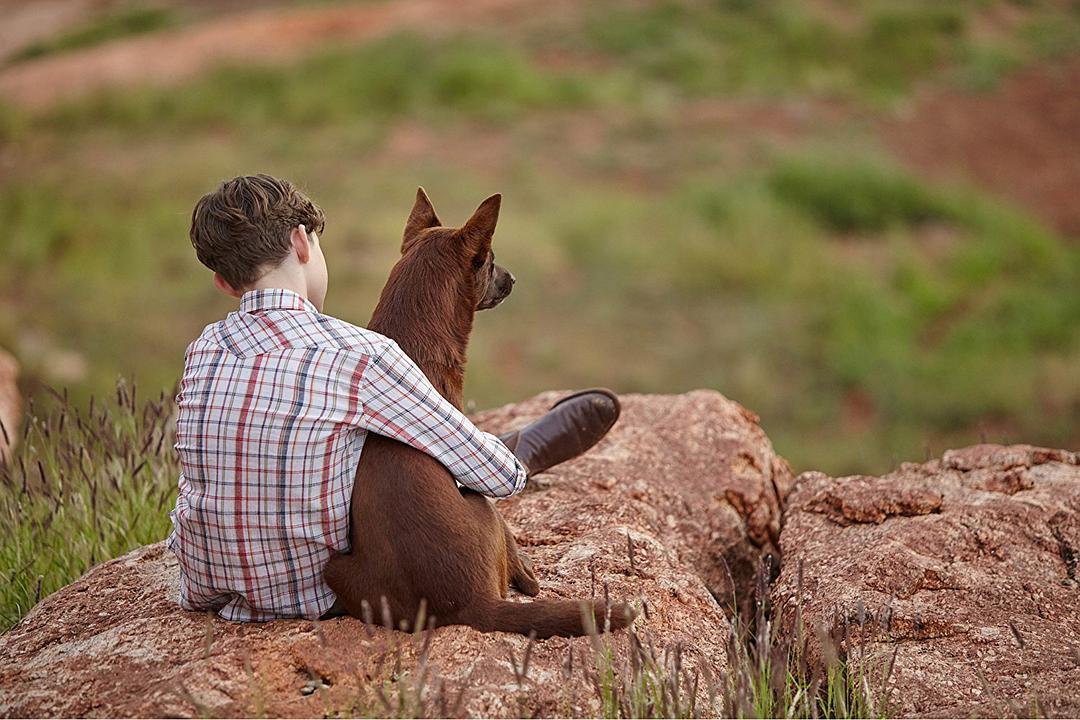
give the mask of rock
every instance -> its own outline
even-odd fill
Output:
[[[13,449],[18,439],[22,408],[22,400],[16,383],[18,372],[18,366],[14,358],[0,348],[0,423],[2,427],[0,431],[0,463],[4,463]]]
[[[781,507],[794,481],[788,462],[776,455],[755,414],[713,391],[697,391],[674,397],[622,396],[624,411],[609,440],[578,459],[560,466],[552,476],[569,479],[578,497],[565,521],[569,524],[588,522],[600,528],[609,514],[641,513],[664,546],[675,551],[680,562],[689,564],[715,596],[726,602],[735,594],[745,609],[751,605],[760,557],[770,553],[778,559]],[[564,393],[550,391],[524,403],[477,414],[476,420],[495,433],[521,426],[542,414]],[[518,533],[519,544],[544,543],[552,531],[546,530],[537,537],[529,531]],[[621,508],[611,506],[611,495],[599,491],[616,491],[619,504],[628,499],[631,503]],[[544,486],[543,476],[533,487]]]
[[[885,477],[830,478],[818,472],[800,475],[788,500],[781,543],[785,564],[772,593],[774,613],[779,612],[783,630],[790,638],[799,601],[812,661],[820,666],[823,648],[815,627],[842,639],[845,621],[851,638],[838,646],[850,658],[862,658],[873,671],[886,668],[896,653],[889,685],[893,716],[1077,715],[1080,711],[1080,593],[1075,586],[1080,556],[1080,460],[1076,453],[1025,446],[982,445],[946,452],[941,459],[921,465],[907,464]]]
[[[485,716],[596,715],[602,710],[595,685],[596,656],[591,638],[533,641],[519,636],[479,633],[464,627],[447,627],[413,637],[344,617],[320,623],[296,620],[257,624],[231,624],[207,614],[183,612],[176,604],[177,566],[174,557],[159,543],[95,567],[76,582],[45,599],[0,642],[0,715],[231,716],[250,714],[318,716],[333,712],[383,715],[417,711],[382,705],[380,689],[392,704],[400,697],[428,714]],[[699,391],[680,396],[625,396],[623,416],[608,437],[585,455],[533,479],[530,490],[499,505],[537,569],[543,597],[587,597],[594,593],[645,602],[633,632],[658,649],[681,647],[684,678],[703,673],[697,697],[703,701],[708,679],[725,671],[730,625],[709,588],[731,592],[718,558],[726,557],[731,566],[754,565],[758,554],[775,549],[781,498],[792,481],[785,462],[776,457],[752,414],[714,392]],[[523,403],[481,413],[475,420],[495,433],[524,424],[543,412],[562,393],[546,393]],[[625,663],[631,650],[628,632],[610,638],[617,664]],[[418,700],[412,691],[418,684],[424,688]]]

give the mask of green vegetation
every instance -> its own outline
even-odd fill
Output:
[[[58,130],[94,125],[151,133],[207,130],[222,127],[310,132],[326,126],[340,127],[357,122],[368,129],[383,127],[391,121],[436,112],[491,121],[507,121],[536,108],[576,106],[589,99],[589,89],[582,79],[564,74],[546,73],[533,66],[524,55],[503,44],[479,36],[458,36],[441,42],[407,32],[356,47],[324,50],[287,68],[225,67],[180,92],[144,89],[107,92],[62,108],[43,118],[48,126]]]
[[[123,37],[142,34],[167,28],[179,24],[175,11],[169,8],[132,4],[108,10],[84,24],[45,40],[32,43],[22,48],[8,59],[9,63],[21,62],[70,50],[98,45]]]
[[[1030,19],[1014,33],[983,39],[973,27],[977,14],[990,15],[1013,3],[966,1],[944,4],[927,0],[911,2],[803,3],[786,0],[765,3],[734,0],[707,3],[666,0],[641,7],[595,5],[582,37],[570,36],[567,52],[596,51],[619,59],[624,83],[651,86],[697,98],[731,95],[790,95],[794,92],[862,100],[874,105],[903,99],[915,82],[942,71],[964,86],[989,89],[1007,72],[1029,59],[1065,54],[1080,47],[1080,28],[1074,8],[1055,8],[1049,3],[1032,3]]]
[[[138,402],[134,388],[120,383],[113,403],[97,403],[80,412],[63,396],[52,397],[45,412],[32,411],[12,464],[0,467],[0,633],[15,623],[42,597],[75,580],[93,565],[164,537],[171,525],[167,514],[174,504],[179,467],[172,449],[171,398],[163,392],[155,401]]]
[[[965,14],[958,8],[943,8],[936,4],[891,4],[867,8],[865,18],[853,29],[844,29],[804,3],[788,2],[753,3],[740,1],[709,3],[663,2],[641,9],[601,7],[588,25],[586,38],[595,48],[628,62],[638,77],[675,87],[693,97],[736,92],[777,93],[795,90],[830,94],[893,97],[906,90],[910,82],[956,57],[964,42]]]
[[[892,227],[912,227],[924,222],[950,220],[948,206],[944,201],[914,179],[885,168],[857,161],[840,163],[825,157],[785,161],[774,169],[769,180],[770,187],[778,199],[795,207],[809,215],[829,230],[839,233],[868,233],[884,231]]]

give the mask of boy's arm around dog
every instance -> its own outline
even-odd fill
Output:
[[[442,397],[415,363],[393,340],[389,340],[381,350],[369,356],[361,371],[358,396],[360,414],[356,423],[365,429],[406,443],[432,456],[445,466],[460,484],[490,497],[504,498],[520,492],[525,487],[527,470],[508,448],[496,437],[480,430],[462,413]]]

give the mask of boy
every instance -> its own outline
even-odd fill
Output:
[[[535,423],[501,438],[482,432],[438,394],[412,360],[389,338],[321,313],[327,289],[327,270],[319,236],[325,224],[322,210],[289,182],[263,174],[233,178],[201,198],[193,210],[190,238],[199,260],[214,272],[215,286],[240,301],[239,310],[210,325],[188,347],[177,402],[177,448],[182,470],[168,544],[180,562],[180,604],[188,610],[214,609],[225,619],[250,621],[292,617],[313,619],[329,615],[336,599],[321,577],[331,550],[349,552],[349,505],[355,473],[367,431],[387,435],[434,456],[460,484],[497,499],[522,491],[526,478],[587,450],[609,430],[619,415],[618,399],[606,390],[583,391],[563,399]]]

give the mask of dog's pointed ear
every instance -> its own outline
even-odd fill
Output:
[[[478,243],[489,241],[494,233],[498,219],[501,203],[501,194],[494,194],[483,201],[462,228],[462,232],[467,241]]]
[[[423,187],[418,187],[414,204],[407,221],[404,230],[401,250],[403,255],[411,244],[423,230],[433,227],[439,227],[441,223]]]

